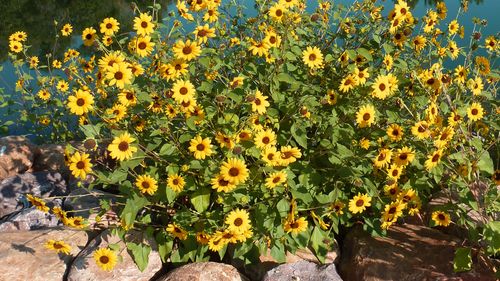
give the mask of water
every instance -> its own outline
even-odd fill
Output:
[[[0,69],[4,68],[0,73],[0,88],[4,88],[4,93],[14,95],[15,83],[17,79],[14,67],[7,57],[9,35],[14,32],[22,30],[27,32],[30,55],[38,55],[41,61],[45,59],[44,53],[53,53],[59,56],[69,47],[76,49],[84,55],[87,49],[81,46],[81,32],[83,28],[91,26],[97,27],[104,18],[112,16],[120,21],[120,30],[131,30],[132,21],[134,16],[134,9],[145,10],[154,1],[138,1],[138,7],[130,0],[46,0],[42,1],[26,0],[1,0],[0,5]],[[472,18],[476,17],[488,20],[488,26],[482,30],[483,36],[499,33],[500,19],[496,14],[500,9],[500,0],[471,0],[468,12],[459,19],[460,24],[465,24],[465,38],[456,42],[461,46],[468,45],[468,41],[472,32]],[[419,18],[423,16],[429,8],[436,6],[436,0],[407,0],[408,4],[413,7],[412,13]],[[62,23],[71,22],[74,28],[73,37],[59,37],[54,46],[54,39]],[[455,16],[460,4],[460,0],[445,0],[448,10],[447,23]],[[6,134],[26,134],[27,127],[14,124],[9,127],[9,132],[0,132],[0,136]],[[18,120],[18,115],[14,112],[7,116],[5,108],[0,108],[0,125],[6,120]],[[175,10],[175,1],[165,0],[156,0],[165,9],[161,12],[165,14],[170,10]],[[393,5],[393,1],[379,1],[385,5],[384,16]],[[239,1],[250,7],[246,14],[255,16],[255,11],[251,9],[251,1]],[[351,5],[353,0],[335,0],[335,4]],[[312,11],[317,5],[317,1],[308,1],[308,10]],[[55,22],[59,23],[59,28],[55,27]],[[2,100],[0,95],[0,105]]]

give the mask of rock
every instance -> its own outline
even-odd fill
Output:
[[[462,240],[443,233],[438,230],[424,226],[406,224],[402,226],[394,226],[389,229],[387,237],[371,237],[368,233],[364,232],[360,226],[356,226],[347,234],[343,244],[343,248],[338,271],[344,280],[416,280],[495,280],[493,270],[485,261],[486,257],[482,256],[478,258],[477,253],[473,255],[473,268],[470,272],[454,273],[453,268],[454,249],[461,244]]]
[[[28,171],[32,167],[36,150],[36,146],[30,142],[27,138],[20,136],[10,136],[6,137],[0,138],[0,180]]]
[[[33,167],[33,171],[56,171],[61,173],[66,176],[69,176],[70,172],[65,162],[65,148],[63,145],[55,144],[46,144],[44,145],[40,145],[37,150],[34,159]]]
[[[118,262],[113,270],[109,272],[105,271],[98,267],[93,258],[94,251],[102,247],[106,247],[110,244],[117,243],[121,249],[126,249],[125,245],[118,237],[110,236],[108,231],[104,231],[92,240],[87,245],[74,260],[69,270],[67,278],[68,281],[91,281],[95,280],[106,281],[125,281],[132,280],[136,281],[149,280],[161,269],[162,263],[154,241],[148,241],[153,249],[150,254],[147,268],[142,273],[137,267],[127,251],[125,250],[121,252],[123,260]],[[129,241],[134,241],[141,240],[136,237],[129,237]]]
[[[184,265],[170,272],[164,276],[159,277],[156,281],[211,281],[215,280],[220,281],[244,281],[248,280],[245,276],[241,275],[236,268],[230,265],[221,263],[211,262],[198,262]]]
[[[89,209],[96,208],[100,206],[100,199],[112,200],[116,198],[113,194],[98,190],[89,191],[85,188],[77,188],[69,193],[65,199],[63,205],[65,210],[76,210],[78,215],[87,218],[91,215],[90,214]],[[86,210],[84,211],[78,211],[79,210]]]
[[[28,173],[22,174],[5,179],[0,182],[0,218],[22,208],[23,206],[27,207],[28,203],[23,197],[22,195],[29,193],[43,198],[57,196],[62,196],[68,193],[66,182],[59,173],[49,172],[38,172],[34,173]]]
[[[285,264],[279,266],[267,272],[263,278],[262,281],[332,281],[342,281],[341,277],[338,274],[335,267],[335,264],[325,265],[321,266],[313,262],[303,260],[297,262]]]
[[[252,276],[253,280],[261,280],[267,272],[280,265],[280,263],[273,258],[270,253],[269,249],[267,253],[268,254],[259,256],[260,262],[255,264],[244,264],[242,260],[233,259],[231,263],[242,272],[248,276]],[[286,253],[286,259],[285,263],[293,263],[301,261],[306,261],[314,263],[319,264],[319,261],[310,249],[306,248],[307,249],[299,249],[293,254],[289,252]],[[338,263],[340,253],[338,244],[336,240],[332,239],[329,251],[326,256],[325,260],[325,264]]]
[[[93,190],[89,192],[86,188],[79,188],[72,191],[64,200],[63,209],[67,211],[75,211],[74,214],[85,218],[89,221],[90,229],[100,229],[119,224],[120,220],[116,214],[111,210],[102,215],[99,221],[96,221],[96,213],[92,213],[87,210],[101,206],[100,205],[100,199],[110,200],[114,203],[116,197],[113,194],[98,190]]]
[[[0,272],[1,280],[28,280],[33,281],[62,280],[68,265],[70,264],[73,258],[87,242],[87,234],[83,231],[77,231],[58,228],[53,229],[30,231],[20,231],[9,233],[2,233],[0,236]],[[45,248],[44,244],[48,239],[59,240],[63,240],[71,246],[71,255],[58,254],[51,250]]]
[[[0,232],[26,231],[44,228],[54,227],[58,225],[58,219],[54,215],[49,213],[45,213],[37,209],[34,207],[23,209],[3,218],[0,222]]]

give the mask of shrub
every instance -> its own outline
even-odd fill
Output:
[[[84,147],[68,147],[68,165],[77,179],[94,179],[87,188],[98,187],[116,194],[115,200],[101,200],[98,217],[114,211],[120,219],[119,225],[111,226],[114,234],[126,239],[125,233],[138,230],[156,241],[163,261],[180,262],[208,260],[216,253],[252,262],[269,249],[276,260],[284,261],[286,252],[309,247],[322,263],[331,240],[342,228],[361,222],[365,230],[375,235],[384,235],[386,230],[406,216],[418,216],[434,194],[443,193],[450,201],[432,210],[431,226],[447,226],[451,223],[466,227],[490,254],[498,254],[498,196],[499,173],[492,159],[498,159],[498,102],[496,98],[499,73],[491,64],[499,55],[497,37],[480,35],[481,21],[476,20],[471,27],[446,19],[447,9],[442,1],[421,19],[413,16],[406,2],[400,0],[385,15],[376,1],[357,1],[350,7],[337,6],[323,0],[311,14],[305,10],[305,2],[296,0],[255,1],[256,17],[246,17],[242,5],[205,1],[177,2],[177,11],[160,20],[157,16],[161,6],[155,3],[148,12],[137,12],[132,31],[121,31],[119,22],[112,18],[82,30],[82,41],[92,55],[86,57],[71,48],[61,57],[53,56],[42,66],[31,60],[31,67],[37,70],[38,91],[29,91],[30,77],[23,75],[16,85],[26,105],[39,116],[41,125],[49,126],[56,140],[84,140]],[[11,56],[18,67],[29,61],[26,34],[19,32],[11,37]],[[145,241],[126,241],[139,268],[145,268],[150,247]],[[86,228],[87,222],[56,209],[64,224]],[[475,30],[469,46],[459,47],[456,42],[466,28]],[[486,224],[477,225],[467,214],[473,210],[486,219]],[[107,149],[106,155],[98,155],[93,151],[98,145]],[[458,16],[467,10],[464,2]]]

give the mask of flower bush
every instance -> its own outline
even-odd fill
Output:
[[[84,145],[67,147],[67,161],[72,174],[88,189],[99,188],[116,195],[113,200],[101,200],[96,219],[113,212],[119,216],[119,224],[107,226],[123,240],[141,270],[145,268],[152,246],[145,241],[128,241],[127,232],[138,231],[156,242],[162,260],[177,263],[227,257],[238,258],[249,264],[268,251],[277,261],[284,261],[286,253],[308,246],[322,263],[338,229],[360,223],[373,235],[384,235],[389,228],[407,216],[420,216],[434,194],[443,194],[449,202],[430,210],[429,225],[445,227],[454,224],[467,228],[488,254],[498,255],[500,228],[498,221],[500,172],[498,168],[498,108],[497,92],[499,73],[493,64],[499,53],[498,37],[481,35],[482,20],[477,19],[469,26],[456,21],[468,8],[464,0],[455,20],[447,21],[447,8],[441,1],[421,19],[413,16],[407,2],[400,0],[388,12],[375,0],[356,1],[348,8],[323,0],[309,13],[305,5],[317,5],[297,0],[255,1],[255,17],[245,16],[246,8],[231,1],[177,1],[176,9],[160,20],[161,5],[154,3],[148,11],[137,11],[132,31],[122,30],[117,19],[107,18],[91,27],[74,27],[67,23],[56,23],[62,37],[82,29],[82,50],[68,49],[62,57],[48,55],[46,64],[28,54],[27,33],[18,32],[9,37],[11,56],[21,75],[16,85],[26,109],[40,126],[48,128],[54,141],[80,140]],[[95,252],[96,264],[110,271],[116,263],[117,244]],[[52,211],[66,225],[86,229],[90,222],[55,207]],[[464,35],[464,29],[473,29],[469,46],[459,47],[456,42]],[[22,70],[25,63],[37,72],[37,80]],[[470,212],[476,212],[486,220],[479,223],[471,219]],[[49,209],[37,198],[29,198],[36,205]],[[105,147],[104,156],[97,153],[99,147]]]

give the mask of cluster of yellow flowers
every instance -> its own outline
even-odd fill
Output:
[[[221,252],[229,244],[244,245],[265,238],[281,244],[286,234],[292,237],[320,229],[327,235],[342,223],[348,225],[357,220],[376,220],[384,231],[404,216],[419,214],[428,191],[416,184],[420,177],[431,186],[436,173],[441,179],[444,159],[456,153],[458,144],[462,145],[492,117],[499,112],[489,97],[497,82],[488,57],[479,54],[450,70],[444,64],[445,59],[456,60],[465,52],[454,41],[455,36],[464,36],[464,26],[452,19],[444,32],[438,27],[448,12],[442,1],[420,21],[413,16],[406,1],[398,0],[385,19],[381,14],[382,8],[371,1],[356,2],[349,10],[360,17],[335,18],[330,1],[320,1],[314,14],[308,16],[305,0],[258,1],[261,18],[250,18],[241,27],[231,28],[220,13],[221,0],[181,1],[176,2],[178,17],[168,24],[158,21],[158,12],[140,12],[133,18],[133,34],[120,33],[120,23],[112,17],[103,19],[98,28],[88,27],[81,32],[83,43],[94,53],[86,58],[74,49],[67,50],[61,60],[53,59],[48,67],[63,70],[67,78],[42,79],[36,96],[46,105],[61,96],[66,111],[76,119],[88,140],[105,144],[108,158],[98,163],[89,150],[68,149],[67,163],[74,177],[83,181],[91,174],[98,183],[120,186],[119,190],[132,200],[110,207],[129,211],[142,201],[149,211],[160,213],[162,227],[155,230],[176,241],[194,241],[207,250]],[[95,252],[94,259],[102,269],[112,270],[118,258],[112,249],[103,248]],[[51,210],[66,225],[82,228],[87,225],[82,217],[70,217],[58,207]],[[452,222],[448,208],[432,212],[433,225],[447,226]],[[140,228],[151,216],[136,224],[135,214],[121,216],[120,230]],[[17,32],[9,38],[12,53],[19,54],[28,35]],[[488,36],[480,47],[492,57],[499,53],[496,36]],[[72,248],[62,241],[50,240],[46,247],[67,255]],[[263,226],[256,212],[260,208],[271,217],[272,226]],[[34,206],[45,212],[51,211],[40,198],[28,197]],[[70,23],[61,28],[61,36],[70,36],[74,30]],[[339,22],[337,32],[330,34],[331,16]],[[197,25],[184,33],[180,19]],[[38,68],[37,57],[25,57],[31,68]],[[468,176],[476,163],[463,166]],[[495,184],[499,183],[500,173],[497,169],[493,175]],[[348,43],[345,48],[338,45],[337,36]],[[56,120],[41,119],[45,125]],[[422,31],[413,35],[419,24]],[[321,40],[311,35],[317,31]],[[25,89],[21,80],[18,88]]]

